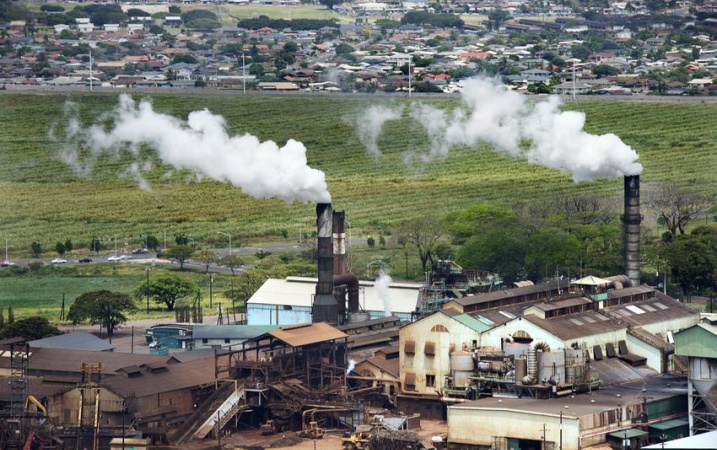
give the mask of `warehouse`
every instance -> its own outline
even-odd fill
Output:
[[[283,279],[268,279],[247,302],[247,324],[252,325],[291,325],[312,322],[312,308],[317,282],[317,278],[291,277]],[[393,315],[402,320],[409,320],[412,313],[416,308],[421,285],[416,283],[390,283],[386,289],[380,289],[375,282],[359,281],[359,304],[361,312],[367,313],[364,319],[373,319]]]

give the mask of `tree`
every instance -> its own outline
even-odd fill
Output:
[[[204,250],[199,252],[196,258],[201,263],[205,266],[205,273],[208,273],[208,270],[211,264],[215,264],[219,262],[221,256],[216,253]]]
[[[319,3],[327,7],[327,9],[332,10],[335,5],[338,5],[342,3],[342,0],[319,0]]]
[[[74,247],[74,246],[71,240],[69,239],[68,239],[64,242],[64,246],[67,253],[71,253]]]
[[[31,253],[34,258],[39,258],[41,255],[43,251],[42,247],[40,243],[34,240],[31,244]]]
[[[674,240],[665,244],[660,253],[662,258],[668,262],[673,280],[680,285],[684,292],[689,293],[701,287],[712,287],[717,267],[717,246],[714,242],[714,238],[708,235],[690,234],[677,236]]]
[[[406,243],[412,245],[418,253],[422,266],[423,272],[426,272],[429,261],[432,265],[434,254],[434,248],[443,234],[442,230],[443,228],[439,219],[433,216],[423,216],[418,218],[408,221],[401,226],[396,234],[398,239],[405,239]]]
[[[108,336],[111,341],[115,329],[128,320],[127,314],[131,314],[138,310],[137,305],[130,295],[106,290],[102,290],[83,293],[78,297],[70,307],[67,317],[74,324],[89,322],[92,325],[97,325],[106,330]]]
[[[148,295],[158,304],[162,304],[166,305],[169,311],[173,311],[176,304],[179,300],[186,298],[198,293],[199,289],[196,283],[190,279],[171,273],[163,272],[153,276],[149,280],[149,289],[147,289],[147,282],[145,281],[135,288],[134,293],[135,298],[141,299]]]
[[[61,256],[65,254],[66,250],[65,244],[61,242],[57,242],[55,248],[56,252]]]
[[[180,265],[180,270],[183,270],[185,261],[192,256],[193,252],[191,245],[181,244],[176,244],[171,246],[168,251],[170,258],[174,259],[178,261]]]
[[[0,329],[0,339],[4,339],[16,337],[21,337],[29,341],[64,334],[58,328],[50,324],[46,318],[37,316],[33,316],[13,322],[8,321],[8,323]]]
[[[159,250],[160,243],[159,239],[156,236],[152,235],[146,235],[145,240],[145,244],[147,249],[154,250],[155,252],[158,248]]]
[[[690,193],[680,189],[673,183],[665,183],[649,190],[646,196],[648,208],[657,214],[659,222],[664,224],[667,227],[669,234],[673,237],[679,234],[684,236],[686,227],[690,221],[701,214],[708,206],[706,199],[698,195]]]
[[[240,268],[244,263],[243,259],[236,255],[226,255],[221,258],[221,264],[229,268],[232,274],[235,275],[235,269]]]

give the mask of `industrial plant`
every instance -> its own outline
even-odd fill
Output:
[[[188,352],[146,355],[36,347],[21,340],[2,341],[0,392],[4,417],[0,438],[4,448],[46,448],[107,449],[184,444],[260,429],[262,435],[322,439],[328,432],[345,436],[336,444],[346,449],[418,445],[403,433],[419,428],[421,420],[446,420],[447,434],[423,445],[459,449],[532,450],[630,449],[717,433],[717,322],[640,281],[640,178],[633,174],[624,178],[624,273],[605,278],[553,279],[536,285],[528,281],[505,287],[497,274],[467,272],[451,261],[438,261],[424,284],[394,283],[389,286],[390,305],[381,302],[375,283],[362,281],[346,268],[345,213],[333,211],[331,203],[319,203],[316,208],[318,279],[269,280],[248,305],[248,325],[223,325],[212,332],[207,328],[204,339],[217,339],[230,327],[247,327],[239,339]],[[300,284],[298,299],[286,291]]]

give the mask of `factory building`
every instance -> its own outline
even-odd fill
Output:
[[[689,417],[690,435],[708,432],[715,432],[717,428],[717,316],[710,315],[699,323],[674,334],[676,356],[688,357],[688,375]]]
[[[436,403],[451,404],[457,401],[501,394],[545,398],[590,390],[604,383],[629,381],[619,373],[629,367],[642,367],[645,371],[636,378],[673,371],[673,334],[698,322],[699,312],[647,286],[623,287],[621,283],[608,280],[589,292],[578,281],[557,291],[558,284],[527,286],[497,293],[479,294],[445,303],[440,311],[402,327],[399,332],[400,363],[402,388],[398,397],[399,407],[411,413],[419,412],[432,418],[445,418],[445,412]],[[604,365],[605,374],[600,373],[601,361],[619,361],[618,366],[611,362]],[[552,298],[536,294],[552,290],[556,293]],[[460,306],[471,305],[472,313],[462,313]]]
[[[550,450],[554,449],[575,450],[597,445],[607,448],[637,449],[646,444],[657,441],[664,431],[684,424],[686,404],[684,388],[675,380],[658,377],[594,391],[589,395],[574,395],[543,400],[510,398],[488,398],[460,403],[448,407],[448,425],[449,449],[497,449]]]
[[[284,279],[268,279],[247,302],[247,324],[252,325],[291,325],[312,322],[312,307],[318,278],[288,277]],[[391,283],[384,289],[375,282],[361,280],[358,284],[358,295],[359,317],[365,320],[379,318],[392,315],[402,320],[409,320],[417,305],[421,284],[415,283]]]

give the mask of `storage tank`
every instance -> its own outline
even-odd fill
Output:
[[[531,345],[526,343],[505,342],[503,345],[503,351],[506,356],[510,356],[517,357],[526,355]]]
[[[475,370],[474,362],[472,353],[460,350],[458,351],[454,351],[450,356],[450,364],[453,381],[453,387],[460,389],[470,386],[470,381],[469,377],[472,376]]]
[[[576,382],[575,373],[575,366],[567,366],[566,369],[566,382],[569,384],[573,384]]]
[[[558,350],[556,351],[543,351],[539,360],[539,371],[538,378],[543,379],[552,379],[561,384],[565,379],[565,356],[563,351]]]
[[[450,366],[452,371],[467,371],[471,372],[474,371],[474,364],[473,357],[472,353],[466,351],[458,350],[451,353],[450,358]]]

